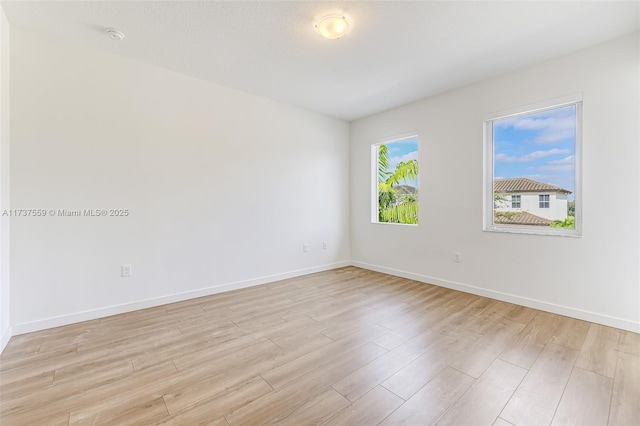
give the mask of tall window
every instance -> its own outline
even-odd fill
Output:
[[[582,97],[573,96],[493,114],[485,118],[485,179],[484,196],[485,200],[484,229],[488,231],[527,233],[551,235],[581,235],[581,189],[580,170]]]
[[[409,137],[372,145],[372,173],[373,177],[372,194],[372,223],[388,223],[418,225],[418,136]]]

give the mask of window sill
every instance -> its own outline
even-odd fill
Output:
[[[483,229],[484,232],[506,233],[515,234],[535,235],[546,236],[554,236],[576,238],[581,238],[582,234],[580,230],[574,229],[573,230],[558,228],[550,228],[540,229],[540,227],[514,226],[499,226],[491,225]]]
[[[375,225],[391,225],[400,226],[417,227],[420,225],[418,224],[408,224],[389,222],[372,222],[374,221],[370,222]]]

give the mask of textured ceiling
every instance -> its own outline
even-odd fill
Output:
[[[432,95],[548,59],[640,29],[640,1],[564,2],[413,2],[385,1],[368,2],[264,1],[118,1],[55,1],[45,2],[3,1],[2,5],[11,24],[79,41],[111,52],[245,91],[350,121]],[[352,22],[350,34],[339,40],[325,40],[314,31],[313,24],[318,18],[330,13],[345,14]],[[103,31],[112,26],[124,32],[126,37],[121,43],[109,39]]]

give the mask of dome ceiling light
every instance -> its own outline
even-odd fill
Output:
[[[329,15],[320,19],[315,26],[318,33],[322,36],[328,39],[338,39],[345,35],[349,27],[348,23],[345,17],[341,15]]]

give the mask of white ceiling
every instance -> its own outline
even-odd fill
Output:
[[[640,29],[640,1],[510,2],[429,2],[371,1],[367,2],[269,1],[105,1],[45,2],[1,1],[10,24],[30,28],[83,42],[105,50],[220,84],[350,121],[422,98],[548,59]],[[339,40],[325,40],[314,31],[313,23],[328,13],[342,13],[352,22],[350,34]],[[127,35],[121,43],[109,39],[103,31],[108,27],[115,27]]]

